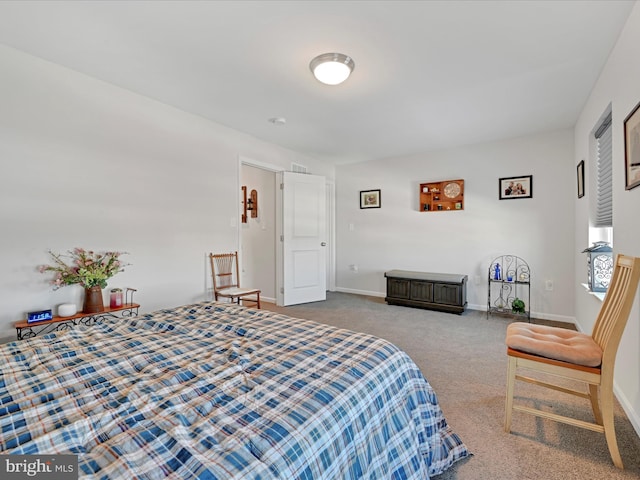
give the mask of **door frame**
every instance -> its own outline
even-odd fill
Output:
[[[326,179],[326,204],[328,249],[326,253],[327,263],[326,267],[327,273],[327,290],[335,291],[336,279],[335,216],[335,184],[333,180]],[[238,155],[237,174],[237,192],[241,191],[242,184],[241,171],[242,165],[258,168],[275,173],[276,183],[278,182],[278,173],[286,171],[284,167],[256,160],[242,155]],[[275,207],[276,223],[275,241],[277,246],[281,246],[282,224],[282,195],[280,187],[276,185],[276,203]],[[282,297],[280,289],[283,285],[283,262],[282,255],[277,253],[281,250],[277,247],[275,260],[276,282],[276,303],[280,305]],[[238,222],[237,237],[237,250],[241,253],[242,229]],[[236,218],[240,220],[241,206],[238,202]],[[242,256],[239,256],[240,266],[242,270]]]
[[[328,246],[329,247],[326,253],[327,261],[326,270],[327,276],[326,287],[328,291],[334,292],[336,289],[336,250],[335,246],[336,240],[335,217],[336,210],[335,205],[335,181],[333,180],[326,179],[326,235]]]

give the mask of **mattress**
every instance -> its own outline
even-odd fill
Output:
[[[434,390],[408,355],[384,339],[307,320],[226,303],[202,302],[7,344],[0,347],[0,452],[4,454],[77,454],[80,478],[111,479],[195,478],[200,479],[426,479],[443,471],[470,453],[443,416]]]

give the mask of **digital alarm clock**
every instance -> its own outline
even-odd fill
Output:
[[[32,312],[28,312],[28,317],[27,319],[28,323],[38,322],[43,321],[50,320],[53,318],[51,309],[46,310]]]

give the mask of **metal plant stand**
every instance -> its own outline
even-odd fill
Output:
[[[512,255],[501,255],[492,261],[488,270],[488,286],[487,317],[492,313],[526,318],[530,323],[530,289],[531,273],[528,263],[518,256]],[[515,300],[520,300],[523,304]]]

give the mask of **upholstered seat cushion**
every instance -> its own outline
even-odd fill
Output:
[[[601,364],[602,350],[590,335],[567,329],[519,322],[508,325],[505,344],[512,349],[553,359],[591,367],[596,367]]]
[[[254,289],[233,287],[218,289],[217,292],[219,295],[232,296],[239,296],[256,293],[258,293],[261,291],[258,289]]]

